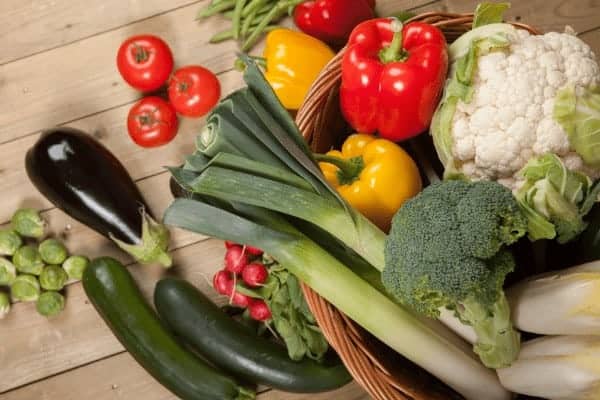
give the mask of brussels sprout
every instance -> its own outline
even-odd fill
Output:
[[[78,280],[82,279],[83,273],[87,267],[89,263],[89,258],[82,256],[71,256],[64,262],[62,266],[68,275],[68,278]]]
[[[25,274],[23,275],[18,275],[14,281],[11,286],[11,294],[14,300],[23,301],[35,301],[39,298],[40,294],[40,286],[38,281],[36,277],[32,275]]]
[[[67,250],[62,243],[55,239],[47,239],[40,244],[38,248],[40,255],[43,261],[49,264],[58,265],[62,264],[68,256]]]
[[[41,294],[37,300],[36,307],[38,313],[44,316],[49,317],[55,316],[59,314],[64,308],[65,302],[64,296],[57,292],[53,291],[48,291]]]
[[[9,298],[7,294],[3,292],[0,292],[0,319],[2,319],[7,315],[10,310],[11,305],[10,302]]]
[[[21,238],[18,233],[13,230],[2,230],[0,233],[0,255],[4,255],[11,256],[22,246],[23,242]]]
[[[13,229],[22,236],[36,238],[40,238],[44,236],[45,232],[45,223],[37,210],[31,209],[19,209],[13,216],[11,220]]]
[[[17,250],[13,257],[13,263],[19,272],[28,274],[39,275],[44,267],[44,263],[37,249],[30,245],[26,245]]]
[[[0,286],[10,286],[14,281],[16,277],[16,269],[14,265],[10,261],[3,257],[0,257]]]
[[[46,290],[57,291],[62,290],[66,283],[68,279],[68,275],[60,266],[54,265],[50,265],[45,267],[44,267],[40,275],[39,280],[42,289]]]

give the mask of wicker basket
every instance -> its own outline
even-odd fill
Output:
[[[429,374],[387,348],[359,327],[347,317],[304,284],[303,290],[308,303],[329,343],[337,352],[356,381],[376,400],[445,400],[461,397]],[[339,89],[341,78],[341,65],[344,53],[344,48],[337,55],[324,69],[312,87],[296,118],[299,128],[315,152],[324,152],[343,141],[345,134],[351,131],[343,119],[339,107]],[[432,24],[440,28],[450,43],[471,28],[474,14],[456,14],[436,12],[431,12],[416,16],[409,21],[420,21]],[[525,29],[534,34],[540,34],[535,29],[523,24],[513,23],[516,27]]]

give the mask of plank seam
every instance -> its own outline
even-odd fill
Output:
[[[201,2],[204,0],[195,0],[188,3],[184,4],[172,9],[167,10],[136,20],[131,21],[125,24],[119,25],[109,29],[102,30],[86,36],[67,42],[42,50],[26,55],[22,56],[0,63],[0,67],[4,66],[11,63],[21,61],[34,56],[38,55],[77,43],[91,38],[97,36],[123,28],[133,24],[145,21],[149,19],[164,15]]]

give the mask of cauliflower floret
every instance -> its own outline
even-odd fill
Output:
[[[517,36],[513,37],[509,51],[496,51],[479,57],[473,82],[474,94],[470,103],[458,102],[452,124],[453,151],[460,172],[475,179],[494,179],[515,191],[523,182],[516,175],[531,158],[548,153],[556,153],[570,169],[585,173],[591,177],[598,177],[600,173],[585,165],[581,158],[571,147],[566,132],[553,118],[554,100],[558,91],[567,85],[573,86],[577,92],[592,85],[600,85],[600,69],[589,46],[572,34],[552,32],[542,35],[532,35],[524,30],[518,30]]]

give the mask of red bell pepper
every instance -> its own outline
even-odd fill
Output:
[[[347,0],[315,0],[313,1],[306,1],[295,7],[294,14],[295,25],[304,32],[325,42],[331,45],[340,46],[345,44],[353,29],[360,23],[375,17],[374,10],[375,4],[375,0],[352,0],[351,3]]]
[[[415,136],[425,131],[429,126],[441,94],[448,68],[447,46],[443,33],[437,28],[429,24],[414,22],[404,25],[399,20],[392,18],[382,18],[364,22],[356,27],[350,37],[342,65],[342,82],[340,92],[340,99],[342,112],[347,121],[356,131],[369,134],[378,132],[381,137],[394,141],[404,140]]]

